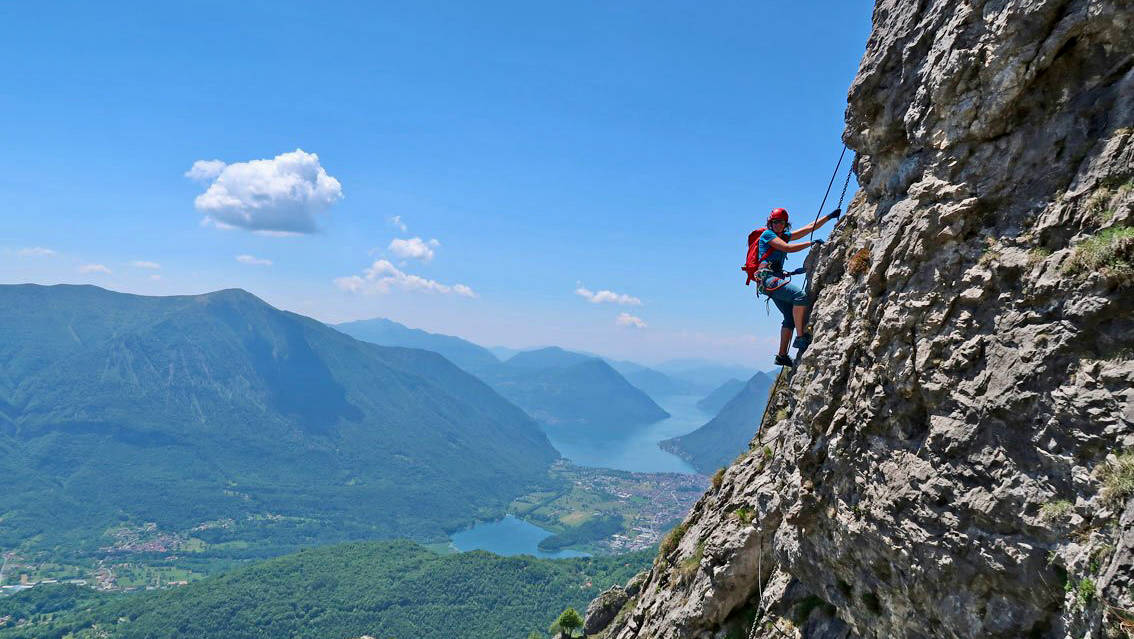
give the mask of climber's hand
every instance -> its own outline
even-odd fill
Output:
[[[838,219],[842,213],[840,208],[836,208],[826,216],[830,219]]]
[[[789,272],[788,275],[801,275],[806,273],[806,269],[805,267],[801,267],[796,269]]]
[[[824,244],[824,240],[820,239],[816,239],[816,240],[811,241],[811,245],[814,246],[819,247],[823,245]]]

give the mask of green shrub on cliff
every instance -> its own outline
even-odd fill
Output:
[[[1076,246],[1073,254],[1066,264],[1065,269],[1070,273],[1097,271],[1120,286],[1124,287],[1134,285],[1134,227],[1117,227],[1107,229]]]
[[[677,546],[683,537],[687,529],[687,524],[683,522],[668,533],[662,540],[659,546],[659,559],[665,559]]]

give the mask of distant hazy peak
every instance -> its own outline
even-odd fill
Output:
[[[597,358],[587,355],[566,350],[559,347],[552,346],[530,351],[521,352],[508,359],[505,364],[512,367],[535,368],[565,367],[592,360],[601,361]]]

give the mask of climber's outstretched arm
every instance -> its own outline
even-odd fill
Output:
[[[803,242],[791,244],[777,237],[769,241],[768,244],[772,249],[779,251],[790,253],[797,252],[808,248],[819,241],[813,242]]]
[[[790,239],[795,240],[811,233],[824,225],[829,221],[833,219],[837,219],[841,214],[841,209],[836,209],[827,215],[822,217],[818,221],[807,225],[797,230],[791,231]]]

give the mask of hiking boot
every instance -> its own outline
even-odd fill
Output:
[[[811,341],[811,335],[808,333],[804,333],[803,335],[797,336],[793,342],[793,347],[801,350],[805,349],[810,345]]]
[[[792,359],[786,355],[781,355],[777,354],[775,358],[775,365],[782,366],[793,367],[794,363]]]

